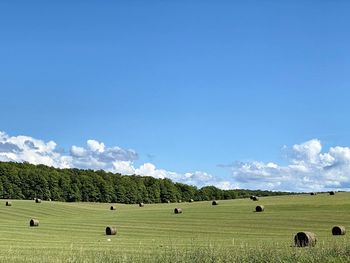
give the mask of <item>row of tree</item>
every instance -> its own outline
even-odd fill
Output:
[[[134,203],[142,202],[147,203],[153,203],[187,201],[191,199],[198,201],[218,199],[226,199],[245,198],[251,195],[263,196],[291,194],[284,192],[276,192],[256,190],[222,190],[212,186],[208,186],[198,189],[197,187],[179,183],[175,183],[168,179],[157,179],[152,177],[135,175],[129,176],[107,172],[100,170],[99,171],[76,169],[61,169],[50,167],[43,165],[34,165],[26,163],[0,162],[0,198],[5,199],[27,199],[40,198],[44,200],[50,200],[74,202],[80,201],[95,202],[103,202]]]

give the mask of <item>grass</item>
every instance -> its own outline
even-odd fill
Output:
[[[5,207],[5,199],[0,207],[0,262],[350,262],[350,243],[346,235],[335,237],[331,235],[331,228],[335,225],[343,225],[350,228],[350,193],[338,193],[334,196],[320,194],[315,196],[305,195],[260,198],[257,203],[248,199],[220,201],[218,206],[212,206],[210,202],[201,202],[174,204],[154,204],[145,206],[116,204],[117,211],[110,211],[111,204],[44,202],[37,204],[33,201],[12,200],[12,207]],[[296,232],[304,230],[315,232],[318,240],[315,248],[302,249],[293,247],[293,238]],[[105,236],[105,227],[109,225],[117,227],[119,233],[115,236]],[[32,218],[38,218],[41,226],[31,228],[28,221]],[[261,213],[253,212],[258,204],[265,205],[265,211]],[[183,214],[173,214],[174,207],[182,207]]]

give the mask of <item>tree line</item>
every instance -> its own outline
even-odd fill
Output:
[[[235,190],[222,190],[213,186],[208,186],[200,188],[193,186],[180,183],[175,183],[168,179],[157,179],[152,177],[132,175],[130,176],[98,170],[99,171],[78,169],[62,169],[40,165],[35,165],[27,163],[0,162],[0,198],[5,199],[29,199],[40,198],[44,200],[75,202],[81,201],[88,202],[104,202],[123,203],[130,204],[142,202],[147,203],[154,203],[187,201],[191,199],[197,201],[245,198],[252,195],[265,196],[292,194],[288,192],[277,192],[257,190],[247,190],[243,189]]]

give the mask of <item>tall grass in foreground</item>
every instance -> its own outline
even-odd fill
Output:
[[[6,262],[10,263],[17,262],[28,262],[43,263],[51,262],[56,263],[60,262],[75,263],[142,263],[182,263],[186,262],[190,263],[230,263],[234,262],[245,263],[297,262],[303,263],[344,262],[350,262],[350,244],[336,243],[330,246],[326,246],[321,244],[313,248],[280,247],[262,246],[251,248],[252,247],[230,248],[227,247],[223,248],[213,246],[203,247],[190,247],[179,249],[172,247],[150,251],[144,251],[140,250],[139,253],[131,254],[120,251],[112,250],[102,251],[89,251],[84,249],[67,251],[60,254],[50,255],[50,251],[45,251],[38,249],[33,251],[32,255],[25,258],[21,255],[21,251],[15,250],[10,250],[1,255],[0,262]]]

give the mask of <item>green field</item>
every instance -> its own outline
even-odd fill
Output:
[[[304,256],[319,256],[324,249],[331,247],[327,257],[332,262],[350,262],[349,240],[346,235],[335,237],[331,235],[331,226],[338,225],[350,226],[350,193],[337,193],[334,197],[327,194],[272,197],[263,197],[257,202],[245,199],[219,201],[219,205],[213,206],[208,202],[157,204],[146,204],[145,206],[116,204],[117,211],[109,210],[111,204],[89,203],[68,203],[44,201],[38,205],[33,201],[12,200],[12,206],[6,207],[4,199],[0,208],[0,262],[140,262],[181,262],[185,261],[200,262],[209,257],[209,262],[229,262],[233,259],[238,261],[261,262],[262,257],[268,257],[267,261],[296,258]],[[317,236],[317,246],[312,249],[303,249],[292,247],[294,233],[304,230],[314,232]],[[105,236],[105,227],[109,225],[118,227],[117,236]],[[37,218],[40,222],[40,227],[29,227],[30,218]],[[265,211],[261,213],[253,212],[257,204],[265,205]],[[173,214],[174,207],[182,207],[183,214]],[[331,252],[335,250],[339,250],[336,255]]]

